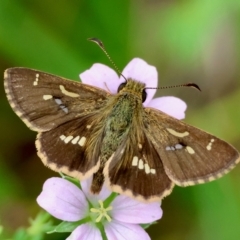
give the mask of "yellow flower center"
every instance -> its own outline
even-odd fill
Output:
[[[111,218],[108,214],[107,212],[112,210],[112,206],[110,206],[106,208],[104,208],[103,202],[104,201],[100,200],[98,202],[100,206],[99,208],[92,208],[89,210],[93,213],[97,213],[98,215],[98,216],[95,221],[98,222],[100,222],[103,217],[105,217],[109,223],[110,221],[111,223]]]

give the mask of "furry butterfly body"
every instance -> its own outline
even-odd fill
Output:
[[[175,184],[182,186],[187,186],[211,181],[222,176],[232,169],[239,161],[239,153],[234,147],[214,136],[189,125],[153,108],[145,108],[142,104],[146,97],[145,84],[131,79],[120,85],[117,95],[113,95],[106,91],[92,86],[68,80],[57,76],[26,68],[10,68],[5,71],[5,90],[9,101],[13,109],[29,128],[38,132],[36,143],[38,154],[44,164],[55,171],[64,173],[77,178],[83,179],[93,175],[91,190],[95,193],[99,192],[104,182],[114,191],[126,194],[137,199],[149,201],[158,201],[170,193]]]

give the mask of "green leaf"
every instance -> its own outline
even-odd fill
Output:
[[[112,192],[109,197],[104,200],[104,206],[107,207],[111,204],[111,202],[120,194],[113,192]]]
[[[79,188],[82,189],[81,186],[80,181],[78,179],[71,177],[70,177],[66,175],[61,172],[58,174],[60,174],[62,178],[67,180],[75,185]]]
[[[28,239],[28,235],[26,229],[21,228],[19,229],[15,232],[15,233],[13,237],[13,240],[27,240]]]
[[[140,225],[143,229],[147,229],[148,228],[152,225],[158,224],[157,223],[157,221],[154,222],[145,224],[140,224]]]
[[[37,235],[46,233],[53,225],[53,223],[51,219],[52,218],[50,214],[46,212],[41,211],[36,217],[34,220],[30,219],[30,224],[31,224],[29,228],[27,230],[27,234],[28,232],[29,236],[37,236]]]
[[[72,232],[76,227],[80,226],[80,225],[90,221],[90,218],[88,217],[86,218],[85,218],[81,220],[74,222],[70,222],[64,221],[59,224],[59,225],[52,227],[52,229],[51,229],[46,233],[51,234],[57,232]]]

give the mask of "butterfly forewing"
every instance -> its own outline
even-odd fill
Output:
[[[24,68],[12,68],[6,70],[4,75],[5,79],[5,89],[9,101],[13,109],[26,124],[31,129],[39,132],[36,143],[38,154],[45,165],[56,171],[65,173],[78,178],[82,179],[90,175],[98,169],[99,165],[99,149],[102,138],[102,127],[104,115],[100,110],[106,103],[106,98],[109,94],[101,89],[89,87],[90,86],[38,71]]]
[[[10,68],[5,71],[4,76],[5,80],[4,84],[6,93],[9,101],[13,109],[26,124],[29,127],[33,130],[41,132],[50,130],[66,122],[88,114],[100,108],[104,103],[108,94],[108,93],[100,89],[90,87],[90,86],[69,80],[49,74],[34,70],[25,68]]]
[[[145,110],[147,115],[146,118],[149,124],[147,128],[149,133],[148,136],[152,141],[157,150],[162,161],[167,174],[172,181],[178,185],[185,186],[197,184],[211,181],[222,176],[232,169],[240,160],[238,151],[229,144],[214,136],[187,124],[156,110],[150,108]]]

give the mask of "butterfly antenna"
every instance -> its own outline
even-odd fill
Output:
[[[97,38],[89,38],[86,40],[88,40],[95,43],[100,47],[107,57],[118,73],[119,74],[127,81],[127,80],[123,75],[112,59],[106,50],[104,46],[102,41]]]
[[[170,86],[155,88],[148,87],[144,89],[166,89],[170,88],[183,87],[192,87],[200,91],[202,90],[200,88],[197,84],[193,83],[188,83],[184,84]]]

